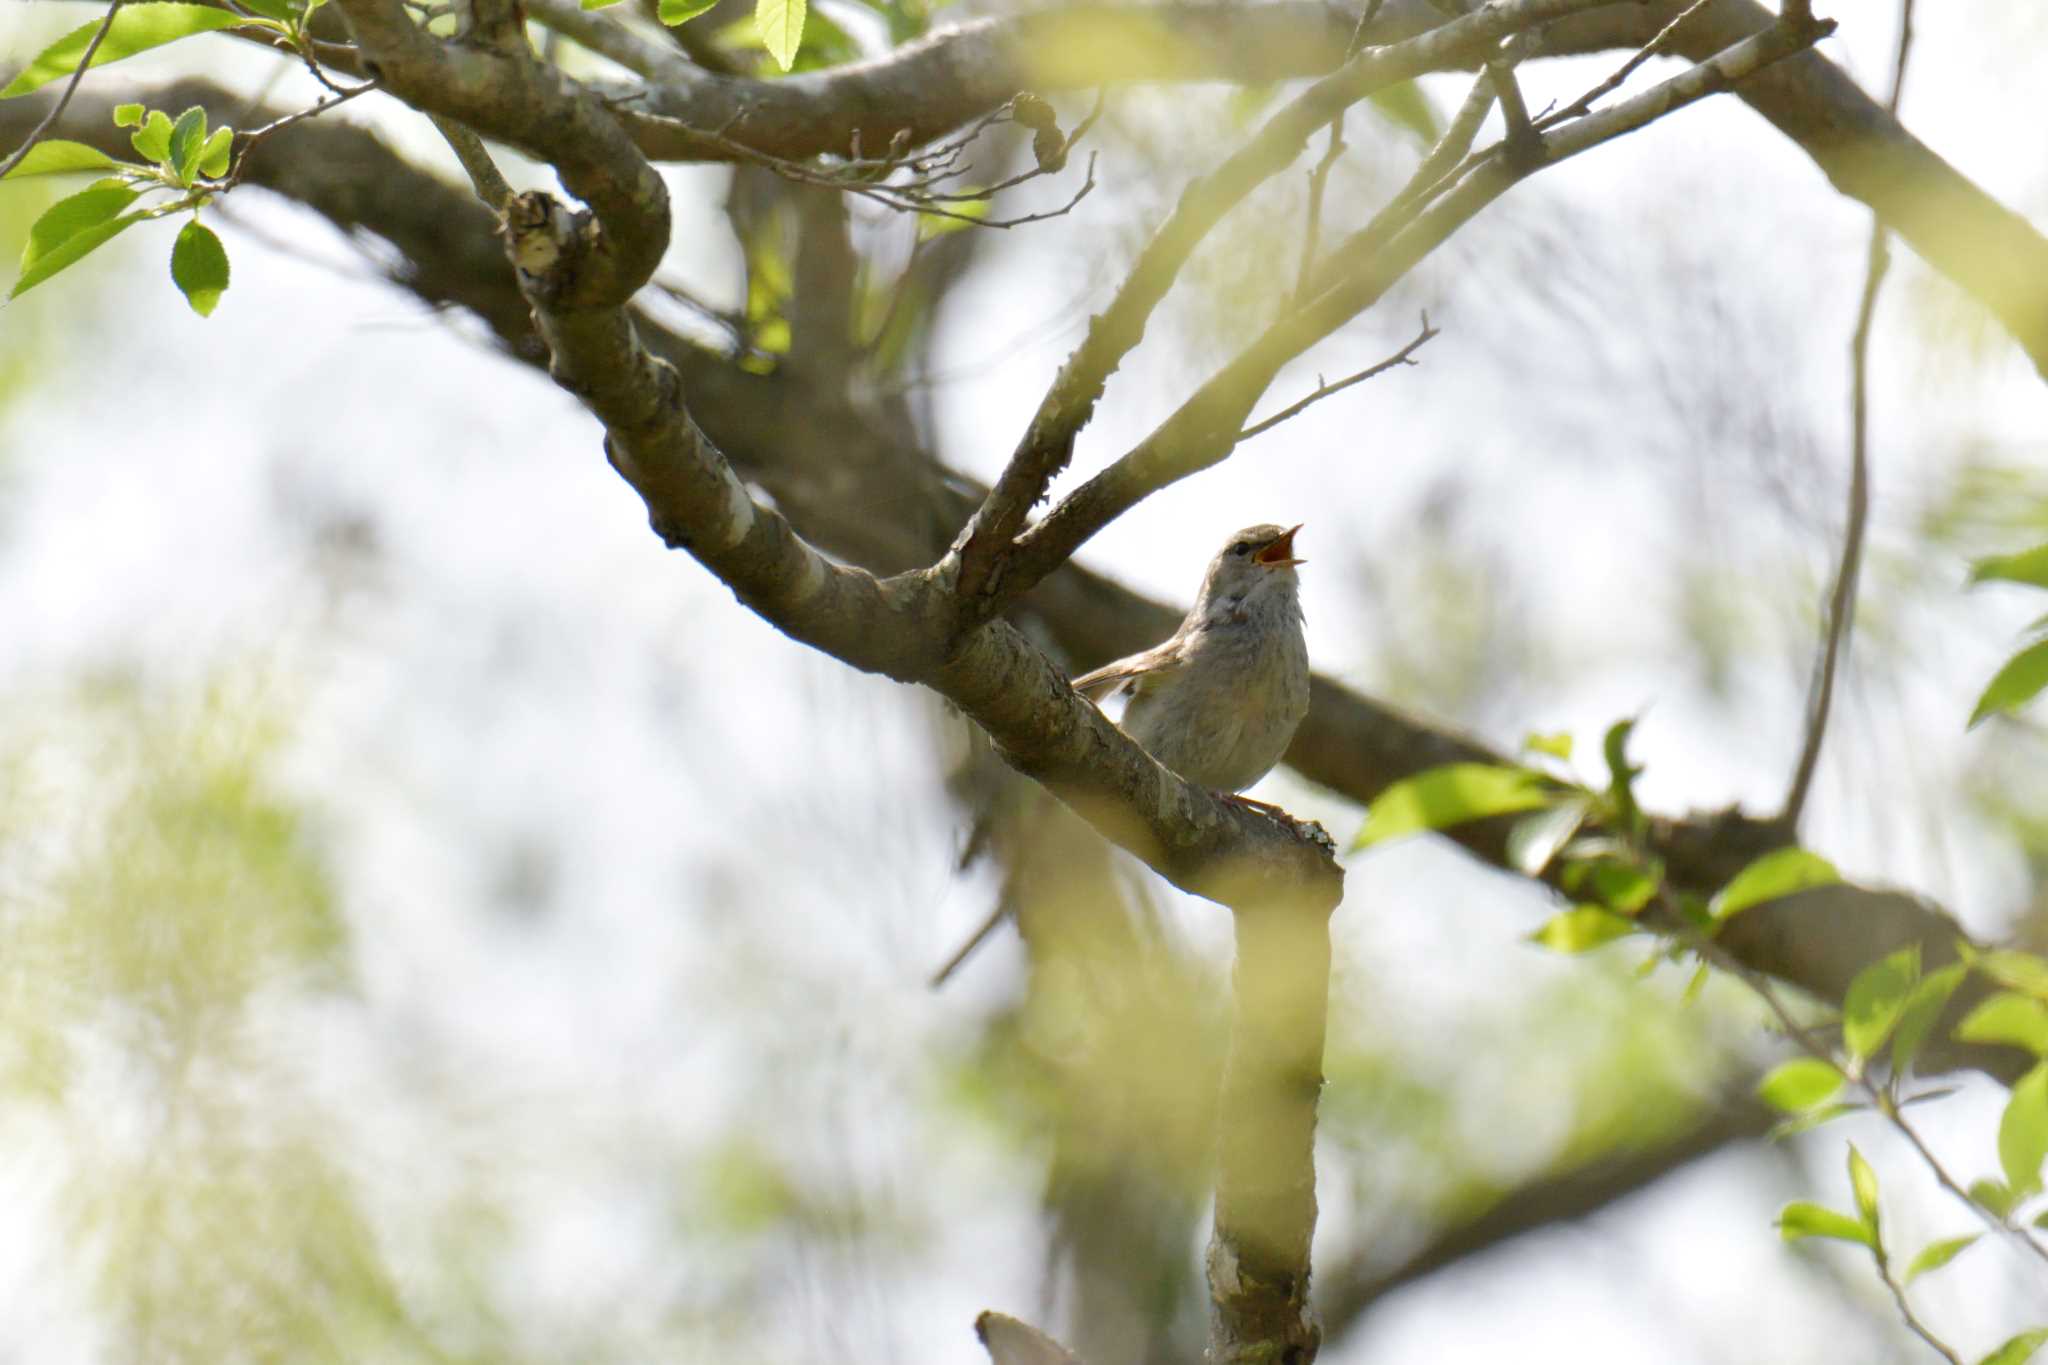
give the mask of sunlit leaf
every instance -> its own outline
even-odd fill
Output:
[[[1978,1365],[2025,1365],[2048,1340],[2048,1326],[2029,1330],[2016,1335],[1991,1353],[1982,1358]]]
[[[1915,944],[1891,954],[1859,971],[1845,994],[1842,1025],[1844,1042],[1852,1056],[1861,1060],[1871,1056],[1887,1039],[1919,977],[1919,946]]]
[[[53,204],[32,227],[22,259],[21,273],[8,295],[15,298],[72,264],[125,229],[142,216],[138,213],[120,215],[137,196],[136,192],[120,185],[98,185]]]
[[[2014,949],[1998,949],[1985,952],[1971,952],[1968,959],[1976,969],[2007,987],[2048,1001],[2048,961],[2037,955]]]
[[[1953,963],[1928,974],[1914,986],[1899,1014],[1892,1041],[1892,1067],[1895,1074],[1905,1074],[1909,1069],[1925,1039],[1932,1031],[1953,993],[1967,973],[1967,968],[1961,963]]]
[[[216,234],[195,219],[181,229],[174,245],[171,262],[173,280],[195,312],[202,316],[210,316],[229,284],[229,260]]]
[[[2048,588],[2048,542],[2018,553],[1984,557],[1973,562],[1968,581],[1972,584],[1993,580],[2013,582]]]
[[[116,105],[113,111],[113,121],[116,127],[121,128],[138,127],[141,123],[146,111],[145,106],[140,103],[124,103]]]
[[[2029,702],[2048,686],[2048,640],[2040,640],[2013,656],[1994,676],[1977,701],[1969,721],[1969,727],[1973,728],[1992,715],[2015,710]]]
[[[1556,914],[1530,936],[1533,941],[1558,952],[1573,953],[1588,951],[1634,932],[1636,927],[1633,921],[1596,906],[1579,906]]]
[[[1526,768],[1463,762],[1434,768],[1389,786],[1369,806],[1364,827],[1354,842],[1353,849],[1368,847],[1398,837],[1497,815],[1545,807],[1554,799],[1542,776]]]
[[[173,125],[168,115],[160,110],[151,110],[135,133],[131,135],[131,142],[139,154],[151,162],[164,163],[170,160],[170,142]]]
[[[1641,910],[1653,898],[1662,882],[1661,867],[1648,868],[1629,862],[1602,859],[1591,866],[1586,881],[1595,896],[1602,904],[1618,913],[1632,916]]]
[[[917,217],[917,233],[919,241],[926,241],[954,232],[966,229],[987,218],[993,205],[990,200],[962,200],[942,205],[948,211],[944,213],[920,212]]]
[[[1955,1037],[1962,1041],[2010,1045],[2027,1049],[2039,1057],[2048,1057],[2048,1005],[2033,997],[2009,991],[1993,995],[1974,1008],[1955,1028]]]
[[[1755,906],[1806,889],[1838,882],[1841,878],[1833,865],[1818,855],[1799,847],[1787,847],[1764,855],[1752,862],[1727,883],[1709,903],[1709,913],[1717,920],[1724,920]]]
[[[1784,1241],[1792,1241],[1810,1237],[1818,1237],[1842,1240],[1874,1248],[1874,1236],[1865,1225],[1850,1215],[1807,1202],[1796,1201],[1786,1205],[1779,1215],[1778,1224]]]
[[[1768,1105],[1787,1113],[1799,1113],[1811,1110],[1833,1098],[1846,1082],[1845,1076],[1833,1065],[1818,1058],[1800,1057],[1783,1062],[1769,1072],[1758,1084],[1757,1093]]]
[[[199,159],[207,137],[207,118],[204,109],[197,105],[183,111],[173,125],[168,148],[168,159],[181,185],[189,185],[197,172]]]
[[[2048,1062],[2036,1066],[2014,1085],[1999,1126],[1998,1149],[2001,1165],[2009,1185],[2017,1197],[2024,1198],[2041,1189],[2041,1169],[2044,1159],[2048,1159]]]
[[[1879,1192],[1878,1179],[1874,1170],[1852,1142],[1848,1145],[1847,1164],[1853,1193],[1860,1216],[1874,1239],[1878,1236],[1879,1222],[1878,1196]]]
[[[2004,1182],[1988,1178],[1983,1178],[1972,1182],[1968,1188],[1969,1197],[1979,1205],[2002,1219],[2009,1216],[2018,1202],[2018,1196]]]
[[[203,176],[216,179],[224,175],[229,167],[234,131],[231,127],[224,126],[213,131],[208,137],[200,152],[198,160],[198,172]]]
[[[1525,736],[1522,747],[1525,752],[1540,753],[1566,762],[1570,760],[1573,750],[1573,737],[1568,731],[1548,732],[1532,732]]]
[[[1976,1242],[1982,1234],[1974,1233],[1937,1241],[1926,1246],[1912,1259],[1904,1275],[1904,1284],[1910,1284],[1921,1275],[1945,1266],[1964,1250]]]
[[[251,24],[252,20],[225,9],[186,3],[133,3],[118,9],[92,59],[94,68],[193,34]],[[102,21],[96,19],[64,35],[43,50],[0,91],[0,100],[26,94],[50,82],[69,76],[78,66]]]
[[[806,0],[757,0],[755,20],[763,46],[784,72],[791,69],[802,41],[807,9]]]
[[[1576,832],[1588,813],[1591,803],[1583,795],[1564,799],[1555,806],[1532,813],[1519,820],[1511,827],[1507,838],[1506,849],[1509,864],[1524,875],[1532,877],[1540,876],[1561,848]]]
[[[710,10],[716,4],[716,0],[659,0],[658,17],[664,25],[673,26],[681,24]],[[613,3],[615,0],[600,0],[600,3]],[[586,8],[590,7],[589,0],[585,0]]]
[[[116,167],[118,163],[97,149],[81,143],[59,139],[45,139],[30,148],[24,158],[3,178],[10,179],[78,172],[101,171]]]
[[[1775,1142],[1816,1129],[1848,1113],[1855,1112],[1865,1106],[1845,1102],[1824,1104],[1775,1124],[1768,1132],[1768,1139]]]

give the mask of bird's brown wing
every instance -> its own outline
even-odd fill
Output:
[[[1153,648],[1104,665],[1073,681],[1074,689],[1093,700],[1103,700],[1121,690],[1135,692],[1143,683],[1169,676],[1186,665],[1178,636],[1174,637]]]

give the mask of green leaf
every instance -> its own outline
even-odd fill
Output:
[[[1843,1013],[1843,1040],[1851,1055],[1859,1061],[1869,1058],[1887,1039],[1919,977],[1919,946],[1915,944],[1891,954],[1859,971],[1845,994]]]
[[[1463,762],[1434,768],[1389,786],[1369,805],[1366,821],[1352,848],[1365,848],[1394,838],[1492,816],[1548,806],[1554,799],[1542,776],[1526,768]]]
[[[944,205],[950,212],[945,214],[922,212],[917,216],[917,237],[920,242],[972,227],[975,223],[987,217],[993,206],[990,200],[962,200]]]
[[[1971,954],[1969,959],[1976,968],[2001,984],[2048,1001],[2048,961],[2037,955],[2014,949],[1999,949]]]
[[[658,17],[663,25],[674,26],[679,25],[708,11],[716,4],[716,0],[659,0]],[[614,0],[600,0],[600,3],[612,3]],[[585,8],[593,7],[585,0]]]
[[[1953,963],[1929,974],[1914,986],[1899,1014],[1892,1041],[1892,1069],[1895,1074],[1902,1075],[1908,1071],[1919,1049],[1938,1021],[1951,996],[1966,975],[1967,969],[1962,963]]]
[[[176,238],[171,259],[172,278],[195,312],[202,316],[210,316],[229,283],[229,260],[216,234],[195,219],[187,223]]]
[[[1875,1242],[1879,1232],[1878,1179],[1874,1170],[1852,1142],[1848,1147],[1847,1163],[1853,1193],[1861,1219]]]
[[[1768,1131],[1767,1138],[1775,1142],[1815,1129],[1845,1114],[1859,1110],[1865,1106],[1849,1103],[1829,1103],[1777,1123]]]
[[[33,225],[22,259],[21,273],[7,296],[13,299],[72,264],[143,217],[140,213],[120,214],[137,196],[137,192],[120,185],[98,185],[53,204]]]
[[[1980,1206],[2002,1219],[2008,1218],[2019,1201],[2019,1196],[2002,1181],[1984,1178],[1972,1182],[1968,1188],[1969,1197]]]
[[[65,173],[108,170],[120,164],[95,148],[78,142],[59,139],[47,139],[32,146],[20,163],[6,174],[6,179]]]
[[[2013,656],[1995,675],[1977,701],[1968,724],[1971,729],[1992,715],[2015,710],[2029,702],[2048,685],[2048,640],[2040,640]]]
[[[1626,759],[1626,747],[1636,721],[1633,717],[1611,725],[1603,737],[1602,751],[1610,776],[1609,798],[1613,801],[1619,822],[1625,830],[1634,830],[1640,823],[1640,812],[1633,794],[1633,780],[1644,771],[1641,766],[1631,765]]]
[[[1978,1365],[2025,1365],[2044,1344],[2048,1344],[2048,1328],[2035,1328],[2014,1336],[1996,1350],[1981,1359]]]
[[[1962,1041],[2010,1045],[2027,1049],[2039,1057],[2048,1057],[2048,1004],[2030,996],[2008,991],[1999,993],[1982,1002],[1957,1025],[1954,1036]]]
[[[226,174],[229,167],[234,131],[232,127],[224,126],[213,131],[202,146],[198,160],[198,172],[208,178],[217,179]]]
[[[802,41],[807,9],[806,0],[757,0],[755,21],[764,47],[785,73],[791,69]]]
[[[238,0],[244,8],[288,26],[297,20],[304,6],[294,0]]]
[[[1567,731],[1546,733],[1532,732],[1525,736],[1522,747],[1524,752],[1543,754],[1569,763],[1573,749],[1573,736]]]
[[[1981,1232],[1936,1241],[1926,1246],[1912,1259],[1904,1275],[1903,1283],[1909,1285],[1920,1275],[1942,1268],[1980,1238]]]
[[[175,175],[181,185],[189,187],[197,171],[199,159],[207,138],[207,118],[203,108],[194,106],[183,111],[173,126],[168,145],[168,159]]]
[[[24,271],[49,253],[59,248],[70,238],[116,217],[138,198],[138,191],[119,185],[97,184],[52,204],[32,225],[21,262]]]
[[[586,11],[596,10],[606,8],[621,2],[621,0],[580,0],[580,8]],[[664,9],[663,13],[662,22],[666,23],[670,22],[666,17]]]
[[[1758,1084],[1757,1093],[1768,1105],[1787,1113],[1802,1113],[1813,1109],[1833,1098],[1846,1082],[1845,1076],[1831,1063],[1812,1057],[1799,1057],[1783,1062],[1769,1072]]]
[[[1786,1205],[1779,1215],[1778,1224],[1783,1240],[1794,1241],[1809,1237],[1821,1237],[1847,1241],[1875,1249],[1873,1234],[1865,1225],[1849,1215],[1808,1202],[1796,1201]]]
[[[132,3],[118,10],[92,59],[94,68],[172,41],[206,31],[250,25],[252,21],[229,10],[188,3]],[[0,100],[26,94],[50,82],[67,77],[76,70],[102,21],[96,19],[62,36],[39,54],[0,91]]]
[[[113,119],[116,127],[123,128],[140,126],[145,113],[145,106],[140,103],[125,103],[114,106]]]
[[[2044,1159],[2048,1159],[2048,1062],[2037,1065],[2015,1084],[2001,1120],[1997,1139],[2000,1161],[2009,1186],[2018,1198],[2026,1198],[2041,1189],[2041,1169]]]
[[[1526,876],[1537,877],[1547,868],[1559,850],[1577,831],[1590,809],[1590,800],[1583,796],[1572,796],[1547,809],[1537,811],[1517,821],[1509,830],[1506,847],[1509,864]]]
[[[1783,897],[1805,889],[1837,882],[1841,879],[1833,865],[1818,855],[1799,847],[1787,847],[1764,855],[1752,862],[1727,883],[1709,904],[1709,911],[1715,920],[1725,920],[1756,905]]]
[[[1557,913],[1530,936],[1533,941],[1558,952],[1573,953],[1589,951],[1635,931],[1635,922],[1600,907],[1587,905]]]
[[[1632,916],[1639,912],[1654,896],[1662,881],[1662,867],[1646,868],[1633,863],[1602,859],[1591,866],[1587,879],[1590,888],[1601,903],[1618,913]]]
[[[1690,1005],[1699,997],[1710,977],[1710,967],[1703,962],[1693,973],[1682,993],[1680,999],[1681,1006]]]
[[[139,154],[151,162],[164,163],[169,161],[171,135],[173,126],[168,116],[160,110],[151,110],[138,131],[131,136],[131,141]]]
[[[2048,542],[2028,550],[2012,554],[1990,556],[1973,561],[1968,581],[1972,585],[1988,581],[2007,581],[2048,588]]]
[[[1413,79],[1381,88],[1368,97],[1373,109],[1389,122],[1414,134],[1424,148],[1432,147],[1442,136],[1441,123],[1433,106]]]

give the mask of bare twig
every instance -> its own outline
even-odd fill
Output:
[[[1296,290],[1297,301],[1305,296],[1319,249],[1322,212],[1328,177],[1345,148],[1342,115],[1329,124],[1328,142],[1325,153],[1310,173],[1303,248]]]
[[[496,212],[502,213],[513,193],[509,184],[498,170],[477,134],[460,123],[439,115],[428,115],[431,121],[451,148],[472,184],[479,199]]]
[[[1850,345],[1851,375],[1851,467],[1842,551],[1827,604],[1824,633],[1809,695],[1803,741],[1780,819],[1796,830],[1811,788],[1825,736],[1839,669],[1851,632],[1869,508],[1868,436],[1869,347],[1877,301],[1890,264],[1889,234],[1882,222],[1873,217],[1867,253],[1865,276]],[[1913,0],[1901,0],[1900,21],[1888,111],[1896,114],[1913,41]]]
[[[379,82],[373,78],[320,101],[309,107],[281,116],[260,127],[241,134],[243,141],[236,153],[234,165],[224,180],[224,187],[231,188],[243,180],[245,162],[251,151],[262,142],[283,129],[326,112],[335,107],[379,87]]]
[[[587,11],[575,0],[526,0],[526,10],[537,22],[638,75],[653,80],[687,84],[705,79],[701,73],[678,53],[666,47],[652,43],[600,11]]]
[[[1290,419],[1320,400],[1397,367],[1416,364],[1412,357],[1420,347],[1439,334],[1440,330],[1431,326],[1426,311],[1421,315],[1421,329],[1417,336],[1395,353],[1370,367],[1333,383],[1319,382],[1318,388],[1305,397],[1276,414],[1242,430],[1237,439],[1239,445]]]
[[[1589,113],[1594,102],[1619,88],[1639,68],[1662,49],[1678,28],[1711,1],[1694,0],[1691,4],[1666,24],[1611,75],[1567,105],[1539,119],[1536,125],[1538,132]]]
[[[55,104],[18,148],[0,163],[0,178],[12,172],[62,115],[70,102],[83,76],[111,28],[115,17],[125,0],[112,0],[106,12]]]

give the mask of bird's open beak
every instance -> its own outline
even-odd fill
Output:
[[[1297,524],[1257,551],[1254,557],[1255,561],[1262,565],[1275,568],[1297,566],[1307,561],[1293,557],[1293,538],[1303,524]]]

